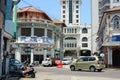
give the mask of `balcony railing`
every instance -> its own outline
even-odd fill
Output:
[[[44,19],[34,18],[20,18],[19,17],[18,22],[38,22],[49,23],[53,23],[53,21],[48,20]]]

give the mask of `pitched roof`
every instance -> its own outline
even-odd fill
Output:
[[[55,24],[60,24],[64,26],[65,28],[66,26],[67,25],[63,22],[57,19],[52,19]]]
[[[44,14],[51,22],[52,20],[46,13],[41,10],[39,10],[31,6],[27,6],[29,7],[25,7],[18,10],[18,13],[28,12],[32,12]]]
[[[120,6],[117,6],[113,8],[106,11],[106,13],[111,12],[120,11]]]
[[[20,8],[18,11],[18,13],[23,12],[34,12],[45,13],[41,10],[39,10],[31,6],[27,6],[29,7]]]

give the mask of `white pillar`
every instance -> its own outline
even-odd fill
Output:
[[[44,60],[47,58],[47,48],[43,48]]]
[[[11,56],[8,56],[6,59],[6,69],[5,67],[6,71],[5,69],[6,72],[4,73],[9,74],[9,57]],[[7,43],[7,49],[6,49],[8,53],[9,54],[10,54],[10,40],[8,38]]]
[[[3,53],[3,31],[4,30],[0,29],[0,77],[2,74],[2,65]]]
[[[32,64],[34,60],[34,52],[33,54],[34,50],[35,49],[31,49],[31,62],[30,63]]]
[[[51,57],[54,58],[54,50],[55,49],[51,48]]]
[[[110,49],[110,56],[109,54],[110,58],[110,65],[112,65],[112,49]]]
[[[107,50],[108,54],[108,65],[112,65],[112,51],[108,46]]]
[[[31,27],[31,36],[34,36],[34,28],[35,27]],[[33,24],[31,25],[33,26]]]
[[[16,48],[15,57],[16,59],[20,61],[21,61],[21,51],[20,53],[21,48],[19,46],[17,50]]]

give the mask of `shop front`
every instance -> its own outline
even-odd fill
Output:
[[[40,44],[36,43],[31,43],[25,44],[27,43],[24,43],[20,44],[15,44],[20,46],[19,47],[16,51],[16,58],[20,60],[22,62],[27,61],[32,64],[33,63],[37,61],[37,62],[41,63],[42,61],[43,60],[47,58],[48,57],[54,57],[53,54],[54,56],[53,52],[54,53],[52,49],[52,45],[51,44],[47,44],[39,43]]]

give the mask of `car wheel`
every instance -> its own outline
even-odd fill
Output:
[[[101,72],[102,70],[103,69],[98,69],[98,72]]]
[[[75,71],[75,66],[72,66],[70,67],[71,71]]]
[[[35,73],[31,73],[31,77],[34,78],[35,78]]]
[[[91,72],[95,72],[96,68],[93,66],[92,66],[89,68]]]

